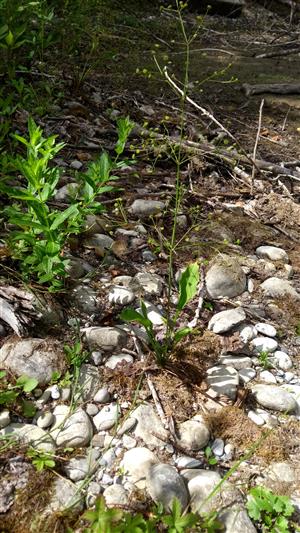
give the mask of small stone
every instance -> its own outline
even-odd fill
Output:
[[[9,410],[5,409],[4,410],[0,412],[0,429],[4,428],[10,424],[10,414]]]
[[[256,385],[252,387],[252,392],[255,397],[257,402],[264,407],[278,411],[289,413],[295,411],[297,407],[297,403],[292,395],[283,389],[276,386],[270,385]]]
[[[117,327],[92,327],[84,329],[85,336],[89,346],[91,349],[96,348],[105,351],[112,351],[126,346],[128,339],[126,332],[122,329]]]
[[[51,396],[51,392],[50,388],[47,388],[43,393],[38,399],[36,402],[36,405],[39,409],[43,407],[49,400]]]
[[[131,413],[132,417],[137,421],[134,431],[134,435],[136,438],[140,438],[149,446],[162,446],[167,438],[167,432],[164,428],[159,418],[151,405],[147,404],[141,404]],[[160,441],[159,436],[163,437]],[[155,435],[152,434],[155,429]]]
[[[123,445],[127,450],[131,449],[136,447],[137,443],[136,439],[133,438],[128,435],[124,434],[122,439]]]
[[[257,425],[259,426],[263,426],[265,423],[265,421],[263,417],[262,417],[253,410],[250,410],[248,413],[248,415],[249,419]]]
[[[149,302],[145,301],[144,302],[145,307],[146,305],[148,319],[152,322],[153,325],[163,325],[165,322],[161,313],[157,306],[154,305]],[[137,307],[136,311],[141,314],[142,314],[142,309]]]
[[[113,483],[113,479],[109,474],[105,473],[103,473],[101,481],[101,485],[105,485],[104,486],[108,485],[112,485]]]
[[[105,234],[95,233],[93,235],[87,238],[84,244],[86,247],[91,248],[99,248],[105,250],[110,250],[113,244],[114,244],[114,240],[109,236]]]
[[[117,435],[120,436],[121,436],[130,431],[134,428],[137,423],[137,419],[133,417],[130,417],[125,420],[117,431]]]
[[[93,364],[97,366],[101,365],[103,361],[103,356],[102,352],[98,351],[93,351],[90,356],[90,359]]]
[[[255,378],[256,374],[256,371],[252,368],[242,368],[239,372],[239,378],[241,382],[242,383],[246,384],[250,382],[251,380]]]
[[[98,412],[99,411],[97,406],[96,405],[92,403],[88,403],[85,408],[86,413],[91,417],[95,416]]]
[[[260,286],[264,292],[266,296],[273,298],[278,298],[282,297],[289,296],[294,299],[300,299],[300,295],[295,289],[290,282],[290,281],[283,279],[275,277],[270,277],[263,282]]]
[[[286,371],[293,367],[293,363],[289,355],[282,351],[275,351],[273,355],[272,360],[276,366],[277,367],[282,370]]]
[[[101,485],[95,481],[91,481],[88,486],[87,490],[86,501],[86,507],[89,508],[93,506],[101,493]]]
[[[117,422],[120,415],[120,410],[118,404],[112,402],[110,405],[103,407],[97,415],[93,419],[94,424],[98,431],[111,429]]]
[[[178,469],[182,470],[183,469],[194,469],[199,468],[204,465],[203,464],[200,460],[187,456],[179,456],[175,461],[175,463]]]
[[[286,382],[288,382],[288,383],[293,380],[295,376],[294,373],[290,372],[286,372],[284,377]]]
[[[99,369],[92,365],[88,364],[82,364],[80,368],[77,388],[75,392],[75,396],[76,400],[82,402],[89,401],[93,400],[94,396],[99,389],[102,381],[102,375]]]
[[[75,484],[61,476],[56,476],[52,484],[51,489],[51,496],[50,501],[47,507],[47,511],[60,513],[71,507],[75,511],[81,511],[83,507],[83,495]]]
[[[259,373],[261,374],[259,376],[260,380],[264,381],[267,383],[271,383],[276,384],[276,378],[270,371],[266,370],[265,370]]]
[[[261,336],[254,338],[251,342],[252,347],[254,348],[254,352],[256,353],[265,352],[273,352],[277,349],[278,345],[277,341],[275,339],[267,337]]]
[[[241,338],[244,343],[247,343],[257,336],[257,331],[252,325],[248,326],[241,327],[240,332],[240,334],[239,332]]]
[[[73,160],[70,164],[70,166],[72,169],[79,170],[82,168],[83,164],[82,162],[77,160]]]
[[[127,305],[131,303],[135,299],[135,295],[133,291],[127,288],[120,286],[112,286],[109,291],[108,295],[108,299],[110,303],[112,303],[122,305]]]
[[[206,275],[206,286],[208,293],[211,298],[232,298],[241,294],[246,290],[246,284],[247,282],[245,274],[236,258],[228,256],[224,254],[213,263]]]
[[[111,396],[107,388],[106,387],[102,387],[104,388],[99,389],[95,395],[94,397],[94,401],[98,403],[108,403],[110,400]]]
[[[210,432],[201,415],[196,415],[191,419],[184,422],[178,425],[178,440],[181,446],[190,450],[197,451],[203,449],[208,443],[210,436]]]
[[[74,182],[70,182],[57,190],[54,197],[55,201],[62,202],[68,202],[75,196],[77,192],[79,187],[78,183]]]
[[[104,448],[105,433],[101,433],[94,435],[92,439],[91,444],[93,447],[100,448]]]
[[[63,465],[63,470],[66,476],[74,482],[82,480],[89,476],[95,472],[98,466],[98,462],[97,461],[100,455],[99,451],[94,449],[90,449],[85,457],[75,457],[71,459]]]
[[[67,418],[58,431],[56,438],[56,444],[61,447],[81,447],[89,444],[93,435],[93,431],[91,422],[86,412],[81,409],[77,409],[73,414]]]
[[[214,391],[219,395],[223,395],[228,396],[231,400],[235,400],[237,392],[237,387],[239,383],[239,375],[237,371],[232,367],[228,366],[227,367],[221,366],[217,366],[210,368],[207,372],[207,376],[206,380],[210,387]]]
[[[270,246],[259,246],[256,250],[256,252],[255,252],[257,256],[262,258],[266,258],[272,261],[282,261],[286,263],[289,261],[288,255],[287,254],[284,249],[278,247]]]
[[[267,472],[267,476],[271,478],[271,479],[275,481],[279,481],[285,483],[293,483],[297,481],[297,472],[293,464],[286,462],[276,462],[271,464]]]
[[[188,482],[188,489],[191,499],[190,503],[193,512],[196,512],[200,508],[216,486],[221,480],[221,476],[217,472],[206,470],[199,470],[195,474]],[[206,512],[206,509],[203,509],[203,512]]]
[[[229,443],[224,446],[224,453],[226,457],[226,461],[227,460],[229,461],[233,459],[235,449],[234,448],[233,444]]]
[[[224,442],[222,439],[218,438],[216,438],[213,442],[211,448],[215,456],[220,457],[223,455],[224,451]]]
[[[163,211],[165,207],[165,203],[164,202],[152,200],[136,199],[128,210],[132,215],[138,216],[142,218],[157,214]]]
[[[60,398],[62,402],[68,401],[70,399],[71,395],[71,388],[69,387],[65,387],[61,389],[60,390]]]
[[[246,356],[232,355],[225,355],[220,357],[219,362],[221,365],[230,366],[238,370],[245,368],[248,368],[252,366],[252,362],[251,358]]]
[[[151,263],[157,260],[157,257],[149,250],[143,250],[142,253],[142,258],[144,262],[148,262]]]
[[[59,385],[53,385],[51,388],[51,398],[55,400],[59,399],[60,397],[60,390],[58,386]]]
[[[117,286],[121,286],[127,288],[128,288],[133,279],[131,276],[123,275],[121,276],[116,276],[112,281],[113,285]]]
[[[182,214],[177,216],[177,224],[178,228],[182,229],[186,229],[188,226],[188,220],[186,215]]]
[[[148,273],[137,273],[133,279],[133,284],[138,284],[145,293],[159,296],[161,294],[163,286],[162,279],[158,276],[154,274]]]
[[[272,325],[264,323],[256,323],[255,326],[256,330],[260,333],[267,336],[268,337],[275,337],[277,333],[275,327],[272,326]]]
[[[52,413],[48,411],[48,412],[41,413],[38,417],[36,421],[38,427],[44,429],[52,425],[54,421],[54,417]]]
[[[128,494],[124,487],[123,486],[118,484],[115,484],[108,487],[104,490],[103,495],[105,502],[108,507],[111,507],[128,506],[129,502]]]
[[[54,372],[62,372],[65,368],[65,356],[62,346],[57,342],[49,338],[44,339],[36,338],[20,339],[12,337],[4,344],[0,350],[0,367],[10,371],[18,376],[25,375],[37,379],[40,385],[46,384],[51,381]]]
[[[243,507],[241,503],[231,506],[226,509],[221,509],[220,513],[218,514],[218,518],[224,526],[226,533],[238,533],[236,532],[245,533],[257,533],[257,530],[250,519],[246,511]]]
[[[97,298],[97,294],[94,289],[88,286],[84,285],[77,285],[70,293],[70,297],[72,304],[78,308],[81,311],[88,314],[93,314],[99,311],[99,306]]]
[[[112,369],[112,370],[116,368],[118,364],[126,363],[130,364],[134,362],[134,357],[129,354],[122,353],[122,354],[113,355],[109,357],[105,363],[105,367]]]
[[[161,463],[150,466],[147,473],[146,480],[146,487],[152,499],[157,503],[161,503],[165,509],[170,510],[175,497],[179,501],[183,510],[187,507],[189,499],[188,493],[184,481],[175,468],[167,464]]]
[[[246,314],[242,308],[238,308],[236,309],[228,310],[220,312],[214,315],[209,322],[208,329],[213,331],[215,333],[224,333],[228,331],[242,322],[246,319]]]
[[[158,459],[148,448],[142,447],[138,447],[131,450],[126,451],[123,458],[122,463],[121,463],[125,473],[128,477],[128,481],[135,484],[139,488],[142,490],[146,487],[146,476],[152,464],[158,463]]]
[[[44,430],[35,425],[31,424],[11,423],[0,430],[0,436],[6,436],[10,435],[15,439],[30,445],[37,450],[49,453],[53,453],[55,450],[55,445],[54,441],[50,435]]]

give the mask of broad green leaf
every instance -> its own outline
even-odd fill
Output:
[[[77,204],[73,204],[75,205],[72,205],[64,211],[60,212],[56,217],[52,224],[51,223],[50,230],[52,231],[58,228],[65,220],[79,212]]]
[[[16,382],[16,385],[22,388],[24,392],[30,392],[37,387],[38,383],[38,381],[36,378],[30,377],[26,375],[23,375],[19,377]]]
[[[48,242],[45,249],[45,252],[50,255],[55,255],[59,253],[61,249],[61,247],[59,243],[55,242]]]
[[[183,338],[193,331],[192,329],[188,327],[184,327],[176,331],[176,332],[174,335],[174,341],[175,345],[177,343]]]
[[[14,402],[18,396],[19,393],[13,390],[9,390],[3,391],[0,390],[0,406],[1,404],[4,405],[9,404]]]
[[[143,325],[147,329],[152,326],[152,325],[151,321],[147,318],[146,319],[143,315],[131,308],[127,308],[120,313],[120,318],[125,321],[130,322],[135,321]]]
[[[1,379],[7,375],[5,374],[7,374],[5,370],[0,370],[0,379]]]
[[[197,288],[199,280],[199,267],[198,263],[191,263],[186,269],[183,273],[180,279],[179,286],[179,300],[177,306],[177,311],[181,311],[190,300],[195,296],[197,292]]]
[[[35,405],[32,401],[21,399],[21,407],[23,415],[28,418],[31,418],[35,416],[37,409]]]
[[[8,34],[6,35],[5,40],[6,44],[10,47],[13,45],[14,41],[14,37],[13,33],[9,30]]]

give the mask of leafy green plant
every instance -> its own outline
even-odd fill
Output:
[[[27,451],[26,455],[31,461],[34,466],[38,472],[40,472],[48,468],[49,469],[54,468],[56,463],[55,462],[53,458],[53,454],[44,452],[31,448],[30,447]]]
[[[120,509],[113,508],[107,509],[103,498],[99,498],[96,502],[94,509],[86,511],[83,515],[83,519],[87,520],[90,524],[88,528],[84,529],[84,533],[155,533],[158,531],[165,531],[169,533],[184,533],[190,531],[200,531],[208,533],[212,533],[216,531],[221,531],[222,527],[220,523],[217,519],[217,513],[211,513],[203,517],[193,513],[186,513],[182,511],[180,502],[176,499],[173,500],[172,507],[169,513],[165,512],[160,504],[150,512],[146,517],[139,513],[132,513],[126,512]],[[195,525],[197,529],[193,529]]]
[[[278,533],[290,533],[290,518],[294,512],[294,508],[288,496],[277,495],[265,487],[258,486],[251,489],[248,498],[246,506],[250,516],[259,526],[263,532]]]
[[[33,403],[22,396],[23,394],[29,393],[33,391],[38,385],[38,381],[34,378],[23,375],[16,379],[15,385],[7,381],[7,374],[3,369],[0,373],[0,404],[8,407],[12,406],[17,402],[21,409],[24,416],[29,417],[33,417],[36,411],[36,409]]]
[[[199,280],[199,267],[198,263],[191,263],[182,274],[179,283],[179,298],[174,315],[172,316],[169,314],[166,319],[166,334],[162,341],[158,340],[151,320],[148,318],[147,309],[143,301],[141,301],[141,313],[131,308],[127,308],[121,312],[120,317],[123,320],[129,322],[135,321],[144,326],[147,334],[150,346],[154,352],[158,364],[163,366],[166,362],[170,353],[176,344],[183,338],[193,331],[190,327],[177,328],[176,324],[180,314],[186,305],[195,295],[197,291],[197,287]]]
[[[265,371],[266,370],[273,367],[273,366],[269,359],[270,355],[268,351],[267,350],[265,351],[261,351],[258,356],[259,362]]]
[[[118,140],[116,146],[116,156],[113,161],[105,151],[98,160],[90,164],[86,174],[80,176],[81,184],[77,198],[67,209],[60,211],[48,205],[56,191],[56,187],[60,178],[60,170],[56,167],[51,167],[50,162],[59,151],[64,147],[64,143],[56,143],[56,135],[44,139],[42,129],[30,118],[28,123],[29,135],[29,140],[15,133],[14,138],[27,147],[26,157],[19,155],[9,160],[10,173],[19,172],[25,182],[25,186],[11,185],[11,174],[5,176],[4,181],[0,182],[0,190],[13,200],[18,201],[5,209],[5,213],[10,223],[20,229],[11,232],[8,243],[12,251],[12,257],[20,261],[24,277],[28,280],[32,277],[42,284],[48,284],[50,290],[54,291],[60,289],[63,285],[64,279],[67,275],[66,268],[68,261],[64,255],[64,249],[71,234],[78,234],[82,228],[87,215],[103,210],[103,205],[95,198],[101,194],[113,190],[113,186],[106,183],[117,178],[111,174],[114,169],[118,168],[123,164],[117,160],[124,149],[126,140],[132,127],[132,123],[127,118],[118,120]]]
[[[214,455],[213,454],[211,447],[207,446],[204,451],[205,457],[209,465],[214,465],[218,463],[218,461]]]

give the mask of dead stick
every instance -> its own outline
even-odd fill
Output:
[[[256,160],[256,156],[259,139],[260,135],[262,119],[262,112],[264,104],[264,99],[262,99],[261,102],[259,112],[259,117],[257,133],[254,147],[253,152],[253,158],[254,162]],[[256,171],[256,167],[254,164],[252,169],[251,184],[251,193],[253,196],[253,188]]]

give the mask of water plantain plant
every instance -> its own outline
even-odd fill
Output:
[[[2,164],[4,177],[0,182],[0,191],[8,196],[13,202],[4,211],[9,223],[13,225],[13,230],[10,234],[7,243],[11,251],[12,257],[20,262],[22,275],[27,280],[32,279],[41,284],[46,284],[51,291],[59,290],[63,286],[68,260],[65,256],[64,250],[70,235],[81,233],[87,215],[103,211],[103,206],[97,197],[114,189],[110,182],[118,178],[111,173],[123,164],[118,158],[124,150],[127,138],[132,128],[132,124],[128,118],[120,119],[117,124],[118,128],[118,139],[115,149],[115,158],[111,158],[107,152],[103,152],[97,161],[91,163],[86,173],[79,175],[79,192],[67,209],[59,210],[50,203],[56,192],[56,187],[60,178],[60,169],[49,163],[63,147],[64,143],[57,143],[55,134],[44,139],[42,130],[31,117],[28,122],[29,139],[15,134],[14,138],[26,147],[26,156],[18,155],[13,158],[6,157],[5,164]]]

